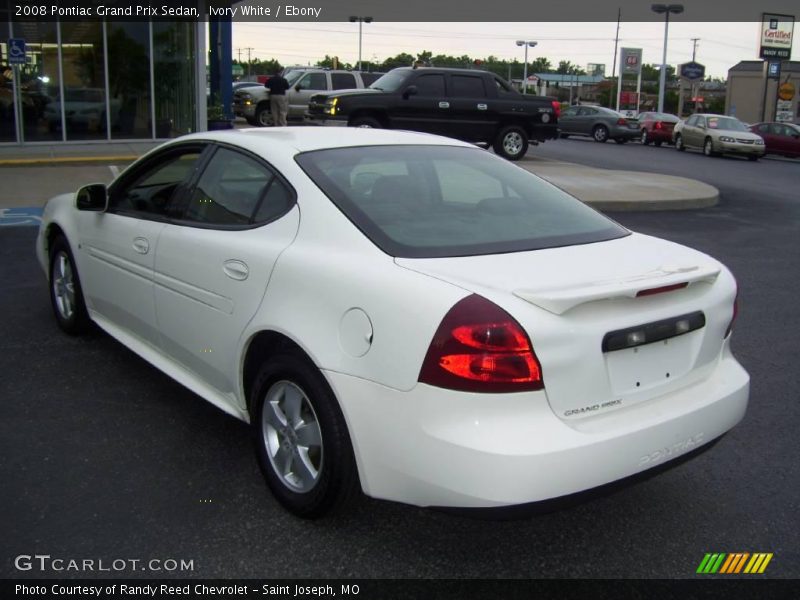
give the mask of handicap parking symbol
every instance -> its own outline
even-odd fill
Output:
[[[21,207],[19,208],[0,208],[0,227],[9,226],[40,226],[42,219],[41,220],[43,209],[40,207]]]
[[[10,38],[8,41],[8,60],[9,64],[26,64],[27,60],[26,55],[26,44],[24,39],[20,38]]]

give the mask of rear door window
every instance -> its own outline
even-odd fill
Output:
[[[422,97],[445,97],[445,83],[444,76],[440,74],[425,74],[417,78],[414,83],[417,89],[417,96]]]
[[[481,77],[460,75],[451,75],[452,90],[450,95],[453,97],[476,98],[486,98],[486,92],[483,79]]]

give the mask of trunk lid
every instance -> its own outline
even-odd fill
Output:
[[[554,413],[564,420],[581,419],[645,401],[704,378],[721,352],[724,334],[731,317],[736,284],[728,271],[716,261],[699,252],[669,242],[637,234],[616,240],[568,247],[495,255],[430,259],[396,259],[397,265],[447,281],[490,299],[512,315],[526,329],[542,367],[545,393]],[[651,293],[662,288],[670,291]]]

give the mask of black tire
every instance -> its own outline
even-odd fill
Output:
[[[618,144],[624,144],[628,142],[628,139],[619,137],[620,138],[615,138],[615,142]]]
[[[683,143],[682,136],[678,133],[675,138],[675,146],[676,150],[683,152],[687,149]]]
[[[649,145],[650,143],[646,129],[642,129],[641,132],[641,143],[644,145]]]
[[[255,115],[255,125],[261,127],[265,127],[274,126],[274,121],[268,104],[265,103],[257,107]]]
[[[528,134],[522,127],[515,125],[510,125],[500,129],[493,144],[493,148],[496,154],[511,161],[519,161],[527,152],[529,145]]]
[[[707,137],[704,141],[703,148],[703,152],[705,156],[710,157],[714,157],[719,154],[713,150],[713,142],[711,138]]]
[[[663,142],[659,140],[658,141],[654,141],[654,146],[659,147],[661,146]]]
[[[559,136],[562,139],[566,139],[568,138],[570,134],[564,133],[560,133]]]
[[[258,122],[252,117],[245,117],[246,122],[250,125],[253,126],[257,126],[258,124]]]
[[[367,128],[374,128],[378,129],[383,128],[382,123],[377,119],[373,117],[367,116],[359,116],[349,121],[348,126],[352,127]]]
[[[754,162],[759,160],[759,156],[755,155],[748,155],[748,160]]]
[[[592,132],[592,136],[595,142],[604,143],[608,141],[609,137],[609,130],[603,125],[598,125],[593,128]]]
[[[50,248],[49,263],[49,285],[51,304],[57,322],[60,328],[69,335],[81,335],[89,329],[90,322],[83,295],[78,273],[73,256],[68,243],[64,236],[60,235],[54,239]]]
[[[331,389],[318,369],[299,353],[288,352],[274,357],[262,366],[252,388],[251,401],[252,428],[259,464],[268,486],[279,503],[292,513],[302,518],[313,519],[345,508],[354,501],[361,489],[351,442],[343,415]],[[287,417],[282,411],[281,402],[298,393],[300,398],[295,418]],[[280,430],[281,418],[275,419],[278,409],[286,422]],[[278,460],[285,466],[285,473],[278,473]],[[302,441],[309,441],[307,446],[302,446]],[[312,440],[319,439],[319,444],[314,444]],[[289,427],[293,421],[299,424]]]

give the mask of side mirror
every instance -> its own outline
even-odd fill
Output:
[[[295,86],[294,90],[299,92],[302,88],[303,89],[302,85],[299,83]]]
[[[85,186],[79,189],[76,193],[76,203],[78,210],[100,212],[105,211],[107,207],[108,193],[106,185],[101,183],[96,183]]]
[[[418,89],[415,85],[411,85],[404,91],[402,95],[403,99],[407,99],[411,96],[417,95],[418,93]]]

